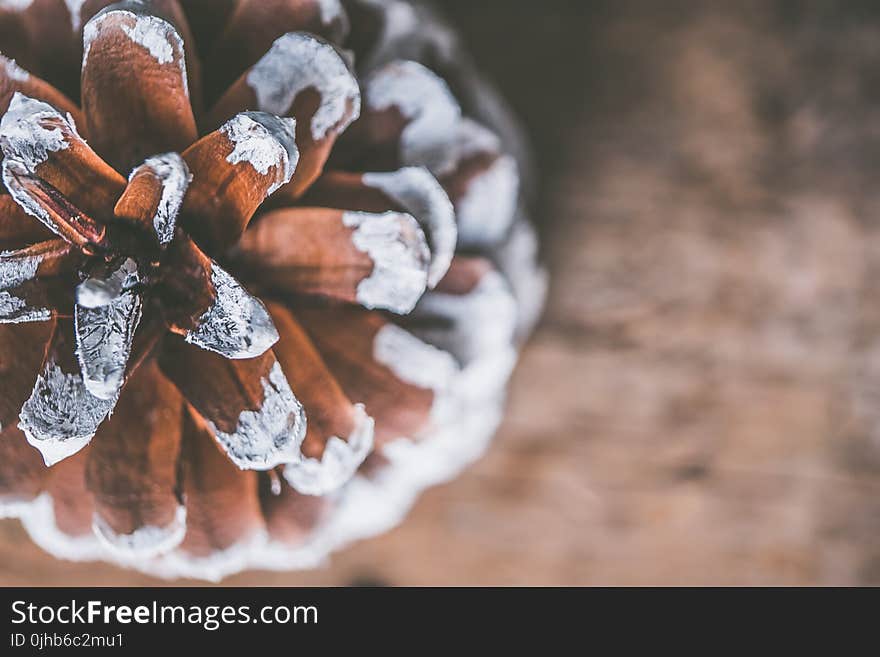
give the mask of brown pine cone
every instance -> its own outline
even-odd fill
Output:
[[[0,514],[19,516],[36,543],[62,558],[110,560],[160,575],[217,578],[244,568],[308,568],[343,543],[382,531],[398,521],[423,487],[453,476],[482,451],[499,421],[504,390],[520,341],[537,317],[545,288],[518,174],[529,166],[515,124],[492,91],[459,55],[454,35],[427,4],[398,0],[19,0],[0,2],[0,142],[3,180],[0,219]]]

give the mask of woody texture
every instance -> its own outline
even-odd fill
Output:
[[[243,569],[311,568],[343,545],[396,525],[423,488],[451,478],[484,451],[502,415],[506,382],[541,307],[546,283],[528,213],[531,197],[528,152],[505,105],[475,70],[454,33],[429,4],[414,0],[0,0],[0,142],[3,182],[0,197],[0,516],[18,517],[36,544],[63,559],[109,561],[160,576],[218,579]]]

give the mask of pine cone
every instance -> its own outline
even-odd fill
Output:
[[[163,576],[219,577],[244,568],[306,568],[345,542],[382,531],[397,522],[422,488],[454,475],[481,452],[500,418],[501,398],[520,343],[537,316],[545,289],[518,175],[529,166],[514,121],[459,51],[454,35],[427,5],[397,0],[25,0],[0,3],[0,141],[3,179],[0,218],[0,512],[19,517],[37,544],[65,559],[107,559]]]

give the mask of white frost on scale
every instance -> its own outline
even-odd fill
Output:
[[[92,277],[85,280],[76,287],[76,303],[82,307],[91,309],[107,306],[122,295],[126,291],[136,286],[140,280],[136,262],[129,257],[113,272],[102,278]]]
[[[508,232],[516,213],[520,182],[518,166],[514,157],[502,153],[502,146],[499,137],[485,127],[469,119],[463,119],[459,124],[454,141],[449,145],[458,162],[482,154],[499,154],[486,170],[481,172],[470,181],[461,198],[456,200],[460,242],[463,247],[475,247],[496,244],[502,240]]]
[[[549,284],[549,275],[546,269],[538,263],[539,247],[537,235],[534,228],[526,216],[520,210],[506,241],[493,255],[496,263],[507,279],[518,304],[517,341],[522,342],[531,332],[538,321],[547,296]]]
[[[320,105],[311,120],[312,140],[319,141],[325,138],[330,131],[341,132],[360,115],[360,90],[356,79],[338,52],[333,46],[307,33],[288,33],[277,39],[266,55],[257,62],[248,74],[246,80],[256,96],[258,109],[280,116],[288,114],[297,96],[306,89],[313,88],[321,95]]]
[[[343,14],[343,8],[340,0],[317,0],[322,23],[327,25]]]
[[[173,240],[177,218],[189,185],[193,178],[185,161],[178,153],[167,153],[148,158],[141,166],[132,171],[129,181],[144,168],[148,168],[160,182],[162,189],[159,203],[152,223],[160,245],[165,246]]]
[[[458,367],[451,355],[422,341],[406,330],[394,324],[386,324],[375,336],[373,358],[379,363],[389,368],[401,381],[425,389],[446,390],[458,371]]]
[[[72,30],[77,33],[81,26],[81,10],[86,1],[87,0],[64,0],[69,12],[70,16]]]
[[[110,8],[97,14],[85,24],[83,35],[84,52],[82,66],[86,67],[92,44],[99,37],[102,23],[111,17],[121,17],[129,21],[133,20],[135,24],[131,25],[124,21],[119,24],[120,28],[132,42],[147,50],[152,57],[160,64],[170,64],[177,58],[184,90],[188,96],[189,91],[183,39],[172,24],[157,16],[124,9],[114,9]]]
[[[418,320],[419,328],[412,331],[419,338],[454,355],[458,361],[466,366],[493,352],[514,345],[517,320],[517,305],[509,286],[503,276],[497,270],[486,273],[473,289],[466,294],[452,294],[433,291],[423,297],[413,312],[412,317]]]
[[[119,534],[101,517],[97,513],[93,517],[92,527],[94,533],[102,544],[113,553],[117,553],[123,558],[150,558],[166,553],[175,548],[182,542],[186,532],[186,509],[184,505],[179,505],[171,522],[165,526],[147,526],[141,527],[128,534]]]
[[[407,214],[392,212],[377,214],[350,211],[343,213],[342,220],[346,227],[355,228],[351,241],[358,250],[367,254],[373,263],[373,271],[357,285],[357,301],[369,309],[381,308],[401,314],[410,312],[427,287],[427,272],[430,254],[424,235],[413,217]]]
[[[34,322],[41,322],[50,320],[52,315],[50,310],[46,308],[34,307],[29,306],[25,300],[12,294],[7,291],[0,291],[0,324],[6,323],[11,324]]]
[[[58,526],[55,515],[53,498],[47,493],[41,493],[29,506],[26,513],[21,516],[21,522],[34,542],[48,552],[58,557],[73,561],[90,561],[106,558],[108,553],[91,531],[78,537],[62,532]]]
[[[427,27],[419,24],[419,17],[413,5],[408,2],[396,0],[359,0],[358,4],[367,5],[372,13],[381,14],[381,22],[380,33],[377,37],[371,51],[360,64],[367,70],[374,68],[378,64],[388,61],[395,51],[400,51],[402,43],[408,41],[416,30]]]
[[[504,239],[515,216],[519,189],[519,174],[517,162],[511,155],[502,155],[486,170],[473,178],[457,204],[461,242],[463,246],[481,246],[497,244]]]
[[[29,443],[40,451],[48,467],[77,452],[90,442],[98,427],[115,405],[116,400],[101,400],[88,392],[79,373],[66,373],[51,360],[37,379],[31,396],[21,409],[19,427],[24,433]]]
[[[131,40],[149,51],[152,56],[161,64],[171,63],[174,59],[174,49],[169,32],[173,32],[174,36],[180,38],[167,22],[152,16],[138,16],[134,28],[123,24],[122,29]]]
[[[405,164],[426,166],[436,177],[453,173],[465,159],[483,154],[497,155],[493,163],[470,181],[462,197],[456,200],[459,244],[467,247],[495,244],[504,238],[514,218],[519,191],[519,171],[514,157],[502,153],[501,142],[494,133],[470,119],[462,118],[460,109],[444,81],[431,71],[414,62],[394,62],[377,71],[368,80],[366,93],[368,106],[376,112],[396,107],[409,121],[401,136],[400,159]]]
[[[394,172],[384,173],[367,173],[362,176],[362,180],[365,185],[379,190],[414,216],[425,229],[431,246],[431,263],[428,274],[428,287],[433,288],[441,280],[448,270],[455,252],[458,236],[455,213],[453,206],[448,196],[434,176],[424,167],[406,167]]]
[[[140,560],[132,566],[155,576],[171,579],[183,577],[196,578],[215,582],[219,582],[225,577],[248,568],[250,564],[260,562],[254,560],[255,555],[260,555],[266,548],[268,537],[265,530],[260,530],[248,537],[222,550],[215,550],[208,554],[196,556],[181,550],[175,550],[158,558],[146,562]]]
[[[0,54],[0,62],[4,67],[6,76],[10,79],[17,82],[27,82],[30,78],[30,74],[18,65],[16,61]]]
[[[0,497],[0,519],[18,518],[30,511],[33,500],[28,498],[14,495],[5,495]]]
[[[384,66],[369,77],[366,86],[367,106],[374,111],[383,111],[396,107],[409,122],[402,133],[400,147],[400,156],[403,163],[409,165],[424,166],[437,176],[441,176],[455,169],[457,160],[448,147],[449,135],[454,132],[461,117],[461,110],[445,82],[423,65],[410,61],[397,61]]]
[[[336,436],[331,436],[325,445],[324,452],[320,459],[308,458],[286,465],[284,469],[284,477],[289,484],[301,494],[319,496],[328,494],[338,489],[350,480],[373,448],[374,420],[367,415],[362,404],[356,404],[354,409],[355,419],[355,428],[347,440]]]
[[[301,458],[300,447],[305,437],[306,417],[302,406],[293,393],[279,363],[275,362],[267,379],[261,380],[264,396],[260,410],[247,410],[241,413],[236,429],[231,434],[220,431],[213,423],[208,422],[210,429],[231,460],[241,469],[268,470],[280,465],[297,461]]]
[[[7,157],[2,161],[2,177],[4,185],[12,198],[22,209],[25,213],[37,219],[54,233],[60,235],[59,231],[52,220],[49,214],[20,184],[16,178],[21,177],[27,177],[31,175],[22,163]]]
[[[363,0],[376,8],[382,10],[384,19],[382,29],[382,39],[394,40],[406,35],[416,28],[418,17],[414,7],[409,3],[396,0]]]
[[[7,111],[0,120],[0,146],[5,157],[16,161],[26,168],[29,173],[33,173],[36,167],[47,160],[50,152],[56,152],[69,148],[69,143],[62,129],[66,122],[63,116],[49,104],[32,98],[20,92],[15,92]],[[49,129],[43,124],[48,121],[60,124]]]
[[[10,251],[5,251],[0,254],[0,323],[16,323],[40,321],[45,321],[51,318],[51,312],[47,308],[29,307],[25,300],[8,291],[34,278],[41,262],[43,257],[37,255],[21,257]]]
[[[460,370],[458,365],[452,355],[423,341],[408,331],[394,324],[387,324],[379,330],[374,339],[373,357],[376,362],[385,366],[400,380],[414,386],[434,391],[435,397],[431,413],[434,422],[441,421],[448,417],[451,408],[453,384]]]
[[[331,516],[324,526],[318,528],[313,539],[323,554],[354,541],[378,535],[399,524],[424,488],[450,480],[484,453],[502,417],[502,403],[498,398],[490,400],[481,399],[477,405],[463,404],[457,413],[442,428],[422,437],[416,442],[402,438],[391,442],[383,448],[383,456],[389,461],[389,465],[380,469],[374,477],[356,476],[344,490]]]
[[[212,261],[211,281],[215,291],[215,298],[213,304],[198,320],[198,327],[184,335],[187,342],[230,359],[243,359],[252,358],[262,355],[278,341],[279,336],[270,316],[262,302],[248,293],[239,282],[218,265]]]
[[[49,154],[70,148],[69,137],[76,132],[61,114],[48,104],[29,97],[17,91],[13,96],[7,111],[0,120],[0,144],[4,157],[2,168],[3,181],[12,198],[27,214],[36,218],[58,235],[58,230],[43,207],[16,181],[16,177],[26,177],[33,176],[37,167],[49,158]]]
[[[0,0],[0,9],[16,11],[24,11],[30,7],[34,0]]]
[[[87,307],[77,303],[74,309],[74,320],[77,349],[76,354],[81,367],[83,382],[89,393],[102,400],[112,400],[117,398],[122,387],[135,332],[140,322],[142,313],[142,303],[139,293],[127,290],[106,304],[98,307]]]
[[[12,294],[5,290],[0,291],[0,324],[11,324],[48,321],[51,317],[51,312],[49,309],[37,307],[30,307],[25,300]]]
[[[295,141],[296,120],[292,118],[282,118],[263,112],[244,112],[235,116],[222,126],[221,132],[227,136],[233,146],[233,151],[225,158],[230,164],[248,163],[261,175],[267,175],[272,167],[276,167],[276,179],[267,192],[268,196],[291,179],[299,159],[299,153]]]

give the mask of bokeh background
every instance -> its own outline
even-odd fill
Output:
[[[798,2],[793,0],[679,1],[448,0],[443,3],[484,70],[494,77],[522,118],[534,142],[540,189],[540,228],[553,285],[545,318],[525,352],[512,384],[508,415],[489,454],[457,480],[426,493],[400,528],[341,552],[323,569],[305,573],[248,573],[228,579],[226,584],[247,585],[880,584],[880,255],[880,4],[873,2]],[[0,585],[106,585],[163,583],[109,566],[58,562],[31,546],[15,520],[0,522]]]

